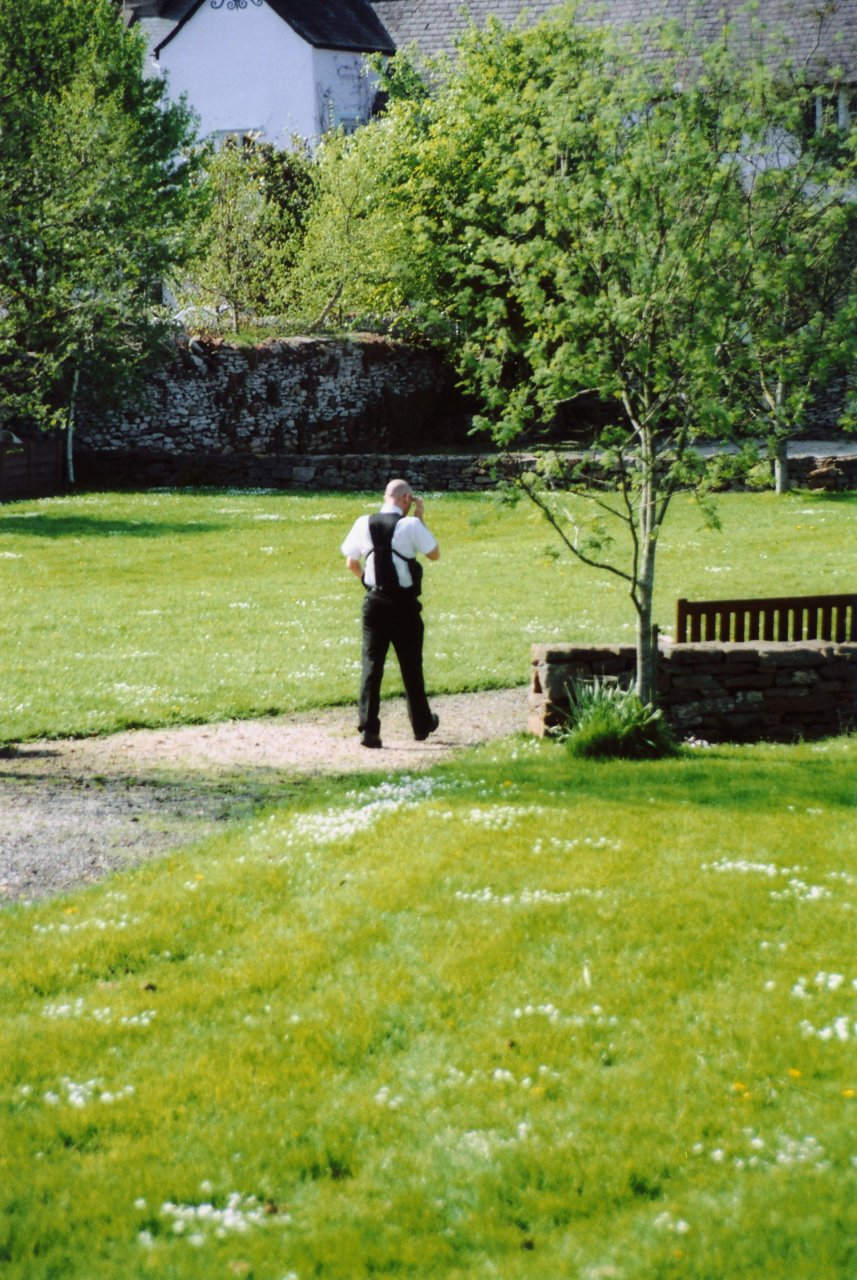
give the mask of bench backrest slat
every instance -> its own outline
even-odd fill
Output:
[[[815,640],[833,642],[857,641],[857,594],[702,601],[678,600],[675,638],[678,643],[778,641]]]

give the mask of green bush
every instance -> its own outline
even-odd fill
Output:
[[[664,720],[661,711],[650,704],[644,704],[634,691],[608,681],[596,679],[592,681],[582,681],[569,689],[570,708],[568,722],[559,735],[572,756],[584,758],[655,759],[677,754],[679,746],[671,730]]]

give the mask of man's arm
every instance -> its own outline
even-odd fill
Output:
[[[423,524],[424,508],[424,499],[420,496],[415,496],[413,500],[412,509],[413,516]],[[439,546],[435,540],[435,545],[432,550],[424,553],[428,560],[435,561],[439,559],[440,555]]]
[[[359,517],[353,525],[341,547],[341,551],[345,558],[347,569],[361,581],[363,576],[362,561],[364,542],[364,524],[368,517]]]

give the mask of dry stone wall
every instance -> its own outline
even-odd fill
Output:
[[[64,436],[55,433],[51,434],[34,429],[28,433],[19,427],[20,435],[13,441],[0,440],[0,502],[26,498],[51,496],[60,491],[63,483],[64,451]]]
[[[297,489],[377,489],[400,472],[424,489],[482,489],[490,486],[497,459],[489,452],[464,454],[459,444],[467,438],[473,408],[456,389],[452,371],[439,353],[370,334],[345,339],[309,338],[270,341],[254,347],[192,341],[180,344],[170,365],[152,377],[140,402],[106,414],[79,414],[76,432],[76,479],[83,486],[203,485]],[[794,483],[825,489],[857,488],[857,458],[794,458],[789,467]],[[563,452],[569,469],[582,459],[581,453]],[[517,466],[532,468],[535,458],[519,454]]]
[[[171,364],[151,379],[140,402],[112,412],[79,416],[76,445],[81,467],[133,456],[142,467],[163,473],[179,469],[190,460],[199,468],[209,460],[216,471],[226,458],[236,460],[231,469],[238,474],[252,459],[310,455],[336,456],[410,448],[416,438],[428,445],[443,446],[466,430],[470,416],[447,364],[433,351],[367,335],[356,339],[299,338],[271,341],[252,348],[194,341],[180,345]]]
[[[494,458],[490,455],[383,453],[320,455],[281,453],[265,455],[235,454],[220,456],[212,454],[161,455],[138,449],[108,453],[88,453],[78,457],[77,473],[83,487],[207,486],[296,490],[383,491],[389,479],[402,475],[422,491],[458,490],[477,491],[495,487]]]
[[[800,643],[660,645],[658,657],[658,696],[666,718],[682,738],[696,738],[713,742],[790,741],[831,736],[857,727],[857,644]],[[629,686],[636,672],[635,650],[629,646],[535,645],[532,650],[529,728],[538,736],[563,723],[569,706],[568,689],[575,681],[608,678]]]

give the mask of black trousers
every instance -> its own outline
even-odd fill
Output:
[[[421,615],[421,604],[416,596],[406,591],[385,593],[369,590],[364,598],[362,616],[362,676],[359,700],[359,728],[362,733],[378,734],[380,730],[380,691],[387,654],[392,644],[400,668],[411,726],[415,734],[425,734],[431,730],[432,716],[425,689],[423,673],[423,647],[424,627]]]

